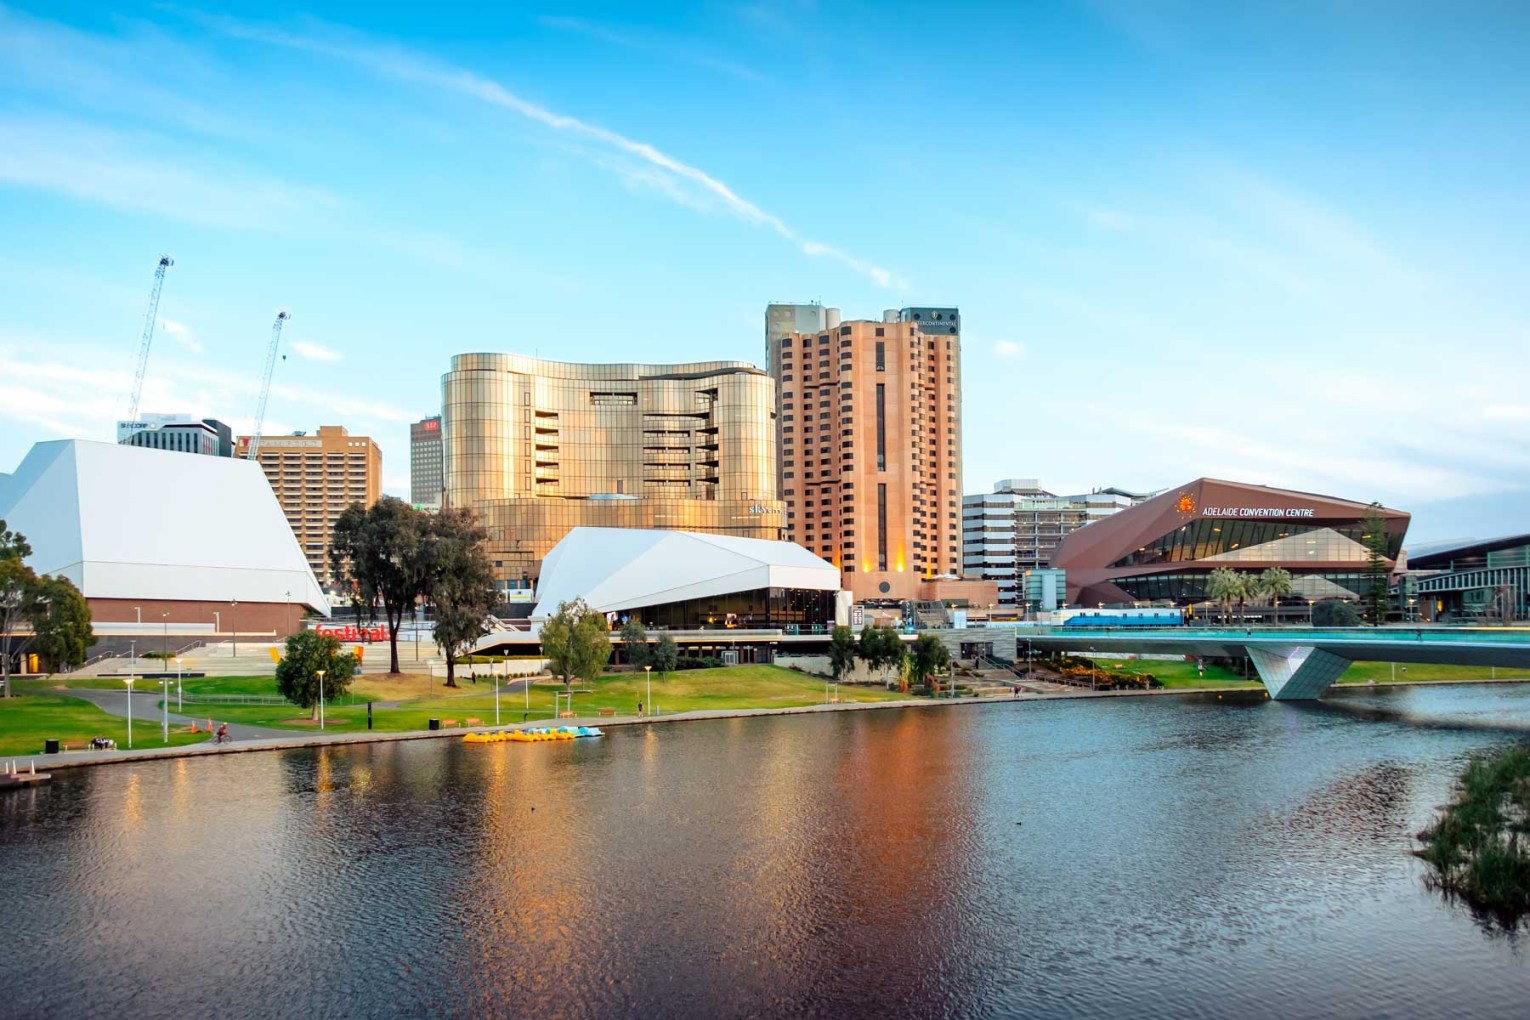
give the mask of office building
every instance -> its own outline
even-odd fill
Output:
[[[1404,620],[1424,619],[1429,621],[1506,623],[1530,619],[1530,534],[1518,534],[1491,539],[1436,543],[1407,550],[1406,569],[1396,592],[1394,610]]]
[[[783,511],[776,492],[775,386],[770,377],[749,363],[725,361],[671,365],[562,363],[512,354],[475,353],[455,356],[442,384],[445,494],[448,506],[473,509],[488,533],[491,558],[504,588],[526,587],[540,574],[542,558],[575,527],[658,528],[762,539],[780,538]]]
[[[118,421],[117,426],[117,440],[119,444],[147,448],[229,458],[234,456],[234,444],[231,427],[216,419],[199,419],[187,414],[147,414],[141,414],[136,421]]]
[[[256,465],[226,457],[170,457],[124,444],[65,440],[36,443],[12,475],[0,475],[0,519],[26,537],[33,551],[28,564],[38,572],[66,576],[88,600],[96,636],[143,635],[142,649],[173,651],[195,640],[222,635],[280,638],[299,630],[305,614],[330,615],[328,604],[273,494]],[[170,498],[134,499],[132,493],[172,494]]]
[[[368,508],[381,497],[381,453],[376,443],[368,437],[353,436],[342,426],[321,426],[313,436],[305,432],[261,438],[257,458],[312,570],[327,587],[334,584],[328,557],[334,526],[341,512],[355,503]],[[242,436],[238,440],[238,455],[247,458],[250,437]]]
[[[1328,496],[1204,478],[1165,492],[1066,536],[1053,555],[1052,566],[1065,570],[1069,603],[1091,607],[1160,601],[1186,606],[1210,601],[1206,579],[1219,566],[1254,575],[1269,567],[1282,567],[1293,575],[1293,598],[1311,602],[1331,598],[1361,600],[1369,587],[1366,518],[1375,510],[1383,518],[1386,570],[1393,571],[1410,518],[1408,513]]]
[[[777,383],[780,493],[787,509],[786,536],[839,567],[857,602],[919,600],[922,580],[956,576],[961,570],[961,453],[959,313],[954,309],[919,309],[885,312],[882,320],[841,322],[826,313],[822,330],[785,332],[768,340],[768,369]]]
[[[442,417],[438,415],[410,424],[410,487],[412,504],[419,509],[440,509],[443,487]]]
[[[1043,489],[1037,479],[1005,479],[996,483],[990,493],[963,496],[963,570],[966,575],[996,581],[1001,605],[1040,609],[1028,592],[1026,573],[1048,567],[1059,542],[1074,530],[1107,517],[1147,497],[1112,487],[1078,495],[1058,495]]]

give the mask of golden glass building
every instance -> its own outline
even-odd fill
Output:
[[[775,382],[767,373],[743,361],[666,365],[561,363],[513,354],[474,353],[455,356],[442,384],[445,491],[448,506],[474,509],[488,534],[497,574],[512,588],[538,576],[542,559],[574,526],[660,528],[779,540],[785,514],[777,496]]]

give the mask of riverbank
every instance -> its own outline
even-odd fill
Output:
[[[558,720],[537,719],[497,726],[427,730],[302,733],[235,741],[223,744],[204,743],[109,751],[79,751],[53,755],[6,755],[0,762],[15,762],[19,770],[32,764],[49,771],[61,769],[134,762],[328,746],[451,738],[459,739],[469,731],[505,731],[553,725],[595,726],[604,729],[631,726],[648,726],[739,718],[907,708],[942,709],[1022,702],[1065,701],[1091,699],[1232,695],[1262,699],[1269,696],[1260,688],[1241,686],[1102,691],[1073,690],[1050,693],[1023,693],[1010,697],[933,699],[909,698],[883,701],[762,708],[705,709],[655,716],[582,717]],[[1422,681],[1377,682],[1363,685],[1345,685],[1346,689],[1443,686],[1496,686],[1530,682],[1523,680],[1440,680]]]

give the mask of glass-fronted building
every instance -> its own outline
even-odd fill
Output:
[[[725,361],[671,365],[562,363],[512,354],[458,354],[443,379],[443,467],[446,504],[475,510],[488,533],[491,557],[503,585],[515,588],[537,577],[546,554],[575,527],[660,528],[764,539],[779,539],[784,518],[776,487],[776,387],[771,377],[749,363]]]
[[[1161,601],[1184,605],[1210,601],[1206,582],[1212,570],[1222,567],[1256,574],[1269,567],[1283,567],[1293,575],[1292,597],[1312,602],[1328,598],[1360,599],[1369,583],[1368,516],[1378,514],[1382,523],[1387,572],[1394,570],[1410,517],[1401,511],[1309,493],[1203,478],[1162,494],[1070,534],[1057,548],[1052,565],[1066,571],[1069,603],[1088,606]]]
[[[1398,593],[1400,612],[1426,620],[1508,622],[1530,619],[1530,534],[1519,534],[1492,539],[1437,544],[1408,551],[1408,571]]]

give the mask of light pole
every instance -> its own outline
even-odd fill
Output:
[[[164,743],[168,744],[168,686],[170,682],[169,678],[165,677],[160,681],[162,686],[162,704],[163,708],[162,737]]]
[[[645,714],[652,715],[651,676],[651,665],[644,665],[647,685],[647,699],[645,703]]]
[[[170,657],[168,653],[168,621],[169,611],[162,612],[163,633],[162,658],[165,668],[168,668]]]
[[[231,600],[231,625],[233,652],[233,656],[237,657],[237,624],[236,613],[238,604],[237,599]]]
[[[130,672],[136,672],[136,640],[130,642]]]
[[[495,685],[495,724],[497,728],[500,724],[500,700],[499,695],[501,675],[494,673],[491,667],[491,675],[493,676]],[[507,673],[508,664],[508,660],[502,660],[502,672]]]
[[[215,618],[215,633],[221,634],[221,617],[219,611],[212,611]]]
[[[284,622],[286,622],[290,633],[292,628],[290,619],[291,597],[291,593],[288,589],[285,593],[286,603],[286,608],[284,614]]]
[[[141,607],[135,606],[136,622],[140,628],[142,623],[141,616]]]
[[[135,677],[131,675],[124,680],[127,688],[127,746],[130,751],[132,748],[132,701],[131,701],[133,685],[135,681]]]
[[[324,697],[324,693],[323,682],[326,671],[321,669],[316,671],[319,683],[319,699],[318,704],[320,728],[322,732],[325,726]]]
[[[182,659],[178,655],[175,660],[177,668],[177,685],[178,703],[177,701],[178,712],[183,709]]]

